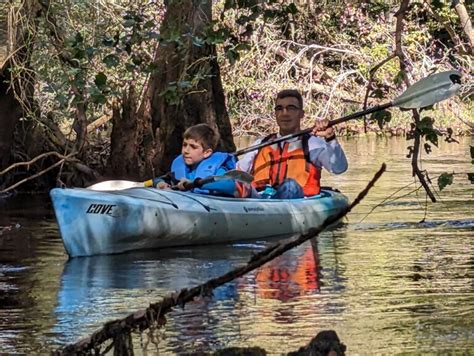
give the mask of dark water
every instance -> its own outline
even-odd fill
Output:
[[[148,349],[153,355],[157,347],[164,354],[211,350],[232,346],[261,346],[273,355],[291,351],[307,343],[321,329],[334,329],[348,348],[348,354],[446,353],[469,354],[474,348],[474,191],[465,174],[456,176],[454,184],[439,194],[440,203],[425,205],[425,195],[413,182],[403,139],[362,138],[343,141],[351,166],[345,175],[333,177],[324,174],[324,184],[336,186],[352,199],[384,161],[388,164],[388,171],[367,198],[338,229],[320,236],[317,243],[307,243],[242,278],[217,289],[213,298],[205,298],[169,314],[165,328],[155,335],[157,343],[148,343]],[[42,197],[17,197],[0,207],[0,353],[47,353],[62,345],[76,341],[101,327],[103,323],[147,307],[172,291],[195,285],[245,263],[251,254],[268,246],[272,242],[264,241],[232,245],[172,249],[67,260],[49,202]],[[469,152],[470,139],[465,139],[459,144],[444,144],[425,160],[424,166],[433,178],[444,171],[473,172]],[[148,338],[136,336],[136,350],[139,355]],[[398,193],[367,216],[371,209],[399,189]]]

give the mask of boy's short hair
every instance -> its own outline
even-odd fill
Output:
[[[298,90],[294,89],[286,89],[277,93],[277,95],[276,99],[282,99],[288,97],[293,97],[297,99],[299,103],[300,107],[299,109],[303,109],[303,99],[301,94]]]
[[[220,137],[218,133],[211,127],[208,124],[202,123],[200,124],[194,125],[188,128],[184,133],[183,138],[186,139],[192,139],[199,143],[203,146],[204,150],[208,149],[215,150],[218,144]]]

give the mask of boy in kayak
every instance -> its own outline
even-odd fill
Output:
[[[214,152],[219,140],[219,134],[207,124],[198,124],[188,128],[184,133],[181,154],[172,162],[170,174],[153,179],[152,185],[159,189],[166,189],[171,188],[173,181],[178,183],[174,187],[182,191],[189,190],[184,186],[199,178],[222,175],[229,170],[235,169],[236,165],[236,161],[233,155],[223,152]],[[235,182],[231,179],[227,179],[205,184],[201,187],[190,190],[195,193],[216,195],[223,196],[234,196],[236,191]]]
[[[338,142],[333,127],[327,127],[328,120],[316,121],[313,133],[300,136],[247,153],[237,164],[237,168],[254,175],[254,180],[252,185],[262,197],[276,199],[291,199],[320,194],[320,183],[321,171],[323,167],[331,173],[340,174],[346,171],[348,166],[346,156]],[[277,95],[275,105],[275,113],[276,121],[279,127],[279,132],[257,140],[254,144],[259,144],[283,136],[301,132],[301,121],[304,116],[302,95],[296,90],[282,90]]]

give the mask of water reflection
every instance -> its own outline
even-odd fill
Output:
[[[271,354],[279,354],[297,349],[322,329],[334,329],[347,346],[349,354],[393,354],[402,353],[433,354],[470,354],[474,348],[474,223],[474,188],[465,175],[455,176],[455,184],[442,191],[437,204],[429,204],[425,212],[425,196],[420,191],[407,195],[413,188],[410,164],[406,157],[405,139],[362,138],[343,141],[350,163],[349,172],[339,176],[324,175],[324,185],[336,186],[353,200],[382,161],[388,163],[388,170],[365,201],[352,212],[343,226],[318,238],[318,249],[308,243],[288,253],[258,270],[216,290],[213,298],[205,298],[170,313],[159,346],[162,353],[182,353],[194,350],[207,351],[229,346],[262,346]],[[29,196],[15,198],[0,207],[0,353],[45,354],[54,348],[90,334],[109,320],[122,317],[156,302],[174,290],[195,285],[247,262],[251,255],[271,243],[267,241],[228,246],[209,246],[67,260],[49,202],[35,200]],[[460,145],[442,143],[423,164],[433,177],[447,170],[462,172],[472,171],[469,149],[470,139],[463,139]],[[397,189],[399,200],[385,199]]]
[[[140,305],[144,308],[150,303],[155,302],[170,292],[193,286],[220,275],[244,263],[256,252],[273,242],[266,241],[247,245],[195,247],[191,249],[172,249],[159,251],[135,252],[118,255],[100,256],[71,259],[65,264],[55,310],[57,322],[53,329],[54,334],[61,335],[61,343],[72,342],[96,328],[99,320],[123,317]],[[254,315],[271,316],[271,323],[282,324],[292,324],[298,321],[304,305],[301,300],[308,296],[319,294],[319,256],[316,242],[313,241],[270,262],[253,273],[217,288],[211,297],[203,296],[196,302],[175,310],[168,319],[165,331],[167,338],[160,343],[160,348],[179,353],[192,350],[208,351],[213,348],[224,347],[229,339],[234,343],[240,343],[236,338],[242,323],[248,324],[245,309],[258,307]]]

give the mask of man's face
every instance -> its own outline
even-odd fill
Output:
[[[280,129],[280,135],[286,135],[296,133],[300,131],[301,120],[304,116],[304,112],[300,106],[297,98],[293,97],[287,97],[283,98],[277,98],[275,106],[275,114],[277,123]]]
[[[181,152],[183,156],[184,161],[186,165],[191,166],[197,164],[206,158],[208,158],[212,153],[212,149],[204,149],[201,143],[196,141],[193,139],[184,139]]]

